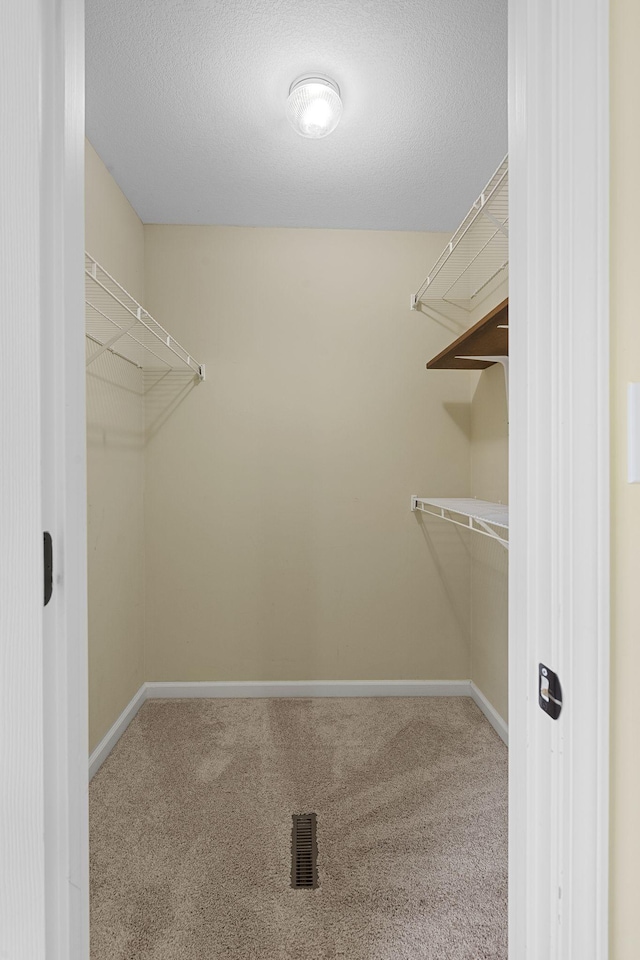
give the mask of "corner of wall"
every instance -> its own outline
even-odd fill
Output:
[[[471,603],[472,607],[471,679],[505,722],[508,716],[508,552],[497,542],[479,536],[472,539]],[[503,368],[497,364],[477,374],[471,402],[471,484],[472,496],[493,502],[508,503],[508,423],[506,386]],[[498,287],[472,317],[475,323],[508,296],[508,280]]]
[[[87,443],[90,751],[100,741],[144,681],[144,586],[143,493],[144,471],[144,403],[142,374],[137,368],[106,351],[87,368]],[[144,298],[143,249],[143,225],[91,144],[85,140],[85,229],[87,250],[139,301]]]

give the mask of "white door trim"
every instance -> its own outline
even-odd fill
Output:
[[[84,283],[84,5],[82,0],[40,0],[43,36],[42,79],[41,191],[40,208],[42,303],[41,349],[43,497],[43,526],[52,533],[54,554],[54,587],[51,601],[44,611],[44,751],[46,923],[46,960],[87,960],[89,954],[88,823],[86,760],[88,752],[87,669],[86,506]]]
[[[0,350],[0,428],[3,446],[0,461],[0,800],[0,956],[18,960],[45,960],[45,935],[43,725],[42,607],[43,603],[40,436],[40,389],[39,378],[41,309],[39,191],[40,167],[40,110],[41,12],[38,0],[8,0],[0,5],[0,152],[2,211],[0,218],[0,314],[2,318],[2,342]]]
[[[523,960],[605,960],[608,954],[608,785],[609,536],[608,161],[608,0],[510,0],[510,355],[512,372],[510,402],[510,958]],[[558,721],[551,721],[537,705],[537,668],[540,660],[559,673],[564,687],[564,709]]]

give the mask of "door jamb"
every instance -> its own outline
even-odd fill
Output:
[[[510,665],[510,957],[514,960],[605,960],[608,955],[609,613],[609,101],[609,0],[509,0],[510,328]],[[538,708],[538,664],[542,661],[559,674],[564,688],[564,708],[556,722]]]
[[[41,338],[43,525],[52,534],[54,583],[51,601],[44,611],[44,698],[45,874],[46,960],[89,960],[88,738],[86,464],[84,261],[84,0],[40,0],[43,32],[42,103],[41,239],[43,308]]]

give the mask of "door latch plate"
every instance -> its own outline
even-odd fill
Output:
[[[538,698],[540,708],[554,720],[559,718],[563,706],[562,695],[562,689],[558,675],[541,662],[539,665],[539,675]]]
[[[53,589],[53,555],[52,538],[50,532],[44,532],[43,538],[44,544],[44,607],[48,604],[51,598]]]

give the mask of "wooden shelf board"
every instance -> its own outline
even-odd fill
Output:
[[[508,356],[508,329],[503,327],[508,326],[508,299],[506,299],[435,357],[427,363],[427,369],[470,369],[481,370],[493,365],[491,361],[487,362],[461,359],[470,356]]]

